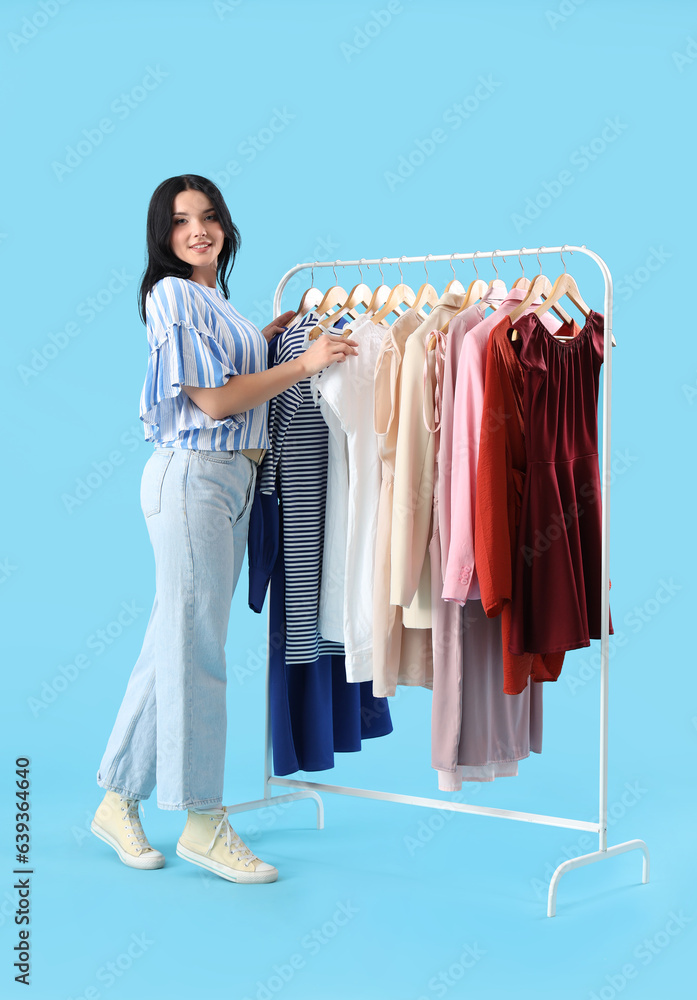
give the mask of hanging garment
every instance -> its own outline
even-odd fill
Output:
[[[488,617],[500,616],[503,650],[504,693],[515,695],[524,690],[530,676],[533,681],[552,681],[558,679],[565,653],[525,653],[518,655],[510,652],[511,606],[514,562],[526,465],[525,443],[523,429],[523,371],[509,335],[513,328],[509,317],[505,316],[492,330],[488,341],[483,412],[477,470],[475,526],[475,561],[483,606]]]
[[[452,416],[453,436],[452,445],[451,510],[450,542],[447,563],[444,568],[443,599],[464,602],[470,597],[480,598],[474,558],[474,524],[478,452],[483,408],[487,343],[491,329],[526,297],[526,290],[513,288],[498,309],[469,330],[463,341],[458,360]],[[559,323],[546,313],[542,321],[551,329],[558,327]]]
[[[293,547],[288,548],[281,532],[287,520],[279,509],[279,492],[281,501],[296,489],[291,472],[294,466],[299,479],[319,482],[326,475],[327,453],[321,446],[322,431],[327,428],[310,398],[309,411],[315,418],[301,421],[299,435],[293,425],[302,406],[306,403],[305,394],[295,410],[274,396],[270,424],[271,448],[263,466],[265,494],[258,483],[251,514],[248,547],[249,573],[249,606],[260,613],[271,580],[269,639],[269,684],[274,773],[283,775],[299,770],[322,770],[334,766],[334,752],[354,752],[361,749],[361,739],[383,736],[393,731],[387,700],[373,698],[370,681],[354,685],[347,684],[343,654],[321,654],[302,662],[289,662],[286,649],[288,633],[286,585],[288,570],[284,557],[290,550],[291,560],[290,577],[313,581],[320,576],[321,544],[306,546],[293,534]],[[290,351],[278,349],[288,337],[296,356],[304,349],[307,333],[316,325],[317,315],[310,314],[297,320],[288,330],[273,339],[269,347],[269,367],[284,360]],[[314,492],[306,510],[309,524],[324,524],[324,507],[321,493]],[[294,460],[284,460],[284,448],[295,439],[291,452]],[[341,650],[343,646],[331,643],[331,648]],[[316,591],[309,586],[310,597]]]
[[[431,628],[430,597],[430,561],[427,550],[431,535],[435,454],[435,446],[432,435],[424,424],[424,405],[431,410],[425,413],[430,423],[433,418],[434,382],[435,376],[433,352],[425,352],[431,332],[449,321],[462,304],[464,295],[444,292],[427,318],[407,339],[401,371],[399,428],[396,447],[391,548],[391,570],[390,603],[409,608],[423,577],[429,584],[424,597],[426,602],[419,618],[410,618],[408,623]],[[431,390],[424,392],[424,358],[431,366],[426,374]]]
[[[463,781],[491,781],[498,777],[518,775],[518,761],[542,749],[542,688],[534,684],[514,698],[503,693],[503,653],[500,624],[485,615],[480,601],[471,598],[465,607],[441,599],[440,545],[437,500],[434,505],[434,532],[430,545],[433,592],[433,694],[431,720],[432,750],[432,767],[438,771],[438,788],[444,791],[460,791]]]
[[[359,342],[358,355],[326,368],[311,379],[313,393],[320,401],[320,409],[330,428],[329,463],[338,470],[330,478],[329,485],[336,483],[338,495],[328,490],[322,576],[325,608],[338,594],[342,602],[342,618],[347,680],[351,682],[373,680],[373,592],[375,545],[381,476],[380,461],[372,420],[375,366],[384,331],[367,317],[361,316],[342,330],[328,327],[328,333],[340,332]],[[343,545],[327,545],[327,533],[331,529],[342,536]],[[323,603],[320,599],[320,632],[327,637],[323,627]],[[336,606],[326,617],[336,619],[338,610]]]
[[[436,448],[436,468],[433,515],[434,529],[429,548],[431,558],[433,637],[432,764],[437,771],[439,790],[458,791],[463,781],[492,781],[495,777],[514,776],[518,773],[517,761],[528,756],[531,751],[542,752],[542,689],[531,688],[513,699],[503,693],[503,654],[500,623],[486,617],[479,601],[470,597],[465,607],[442,599],[442,577],[439,498],[440,482],[448,479],[440,474],[441,444],[445,428],[452,428],[454,392],[445,390],[453,381],[453,364],[456,370],[462,345],[470,334],[468,324],[477,324],[483,310],[470,307],[452,320],[447,335],[437,333],[435,349],[437,364],[436,392],[442,382],[441,407],[435,406],[435,421],[432,427]]]
[[[270,583],[269,654],[269,694],[274,774],[281,776],[301,770],[308,771],[326,770],[335,766],[334,754],[340,752],[356,752],[362,750],[362,740],[387,735],[393,730],[388,701],[384,698],[373,698],[370,681],[354,684],[347,683],[345,661],[342,655],[321,655],[313,662],[302,664],[288,664],[285,654],[286,623],[285,618],[285,571],[282,546],[272,567]],[[258,576],[270,572],[254,559],[254,553],[250,550],[250,568],[254,560]]]
[[[451,489],[453,462],[453,415],[457,367],[464,338],[467,330],[485,318],[485,307],[478,302],[467,310],[472,309],[471,319],[464,319],[464,311],[453,318],[448,327],[445,343],[441,412],[441,417],[437,447],[437,488],[439,508],[439,530],[441,549],[441,564],[444,572],[447,565],[450,542],[451,510]]]
[[[397,684],[432,688],[433,667],[430,629],[408,628],[403,624],[403,607],[390,604],[390,576],[395,457],[400,407],[400,370],[407,338],[423,321],[413,309],[406,309],[384,334],[375,367],[373,417],[381,468],[381,480],[377,520],[374,572],[373,611],[373,692],[375,696],[395,696]]]
[[[281,534],[285,567],[286,661],[301,664],[315,661],[320,654],[343,654],[343,644],[323,640],[318,630],[319,594],[327,478],[327,426],[313,402],[309,378],[300,381],[271,399],[269,410],[270,447],[260,468],[260,492],[271,495],[277,489],[280,502]],[[277,341],[275,364],[295,359],[306,349],[308,332],[317,324],[317,314],[310,312],[282,333]]]
[[[573,319],[558,331],[574,338],[563,342],[550,335],[534,312],[515,321],[521,341],[520,361],[524,371],[524,422],[527,462],[516,557],[510,648],[512,652],[558,652],[590,645],[590,638],[600,638],[601,584],[601,496],[598,453],[597,410],[600,369],[603,361],[603,316],[592,310],[581,330]]]

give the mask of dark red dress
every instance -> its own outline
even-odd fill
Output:
[[[561,335],[574,335],[574,340],[560,341],[549,333],[534,312],[521,317],[514,323],[521,339],[519,358],[524,370],[524,426],[527,466],[516,552],[512,598],[512,622],[509,648],[512,653],[549,653],[589,646],[591,638],[600,638],[601,584],[601,494],[599,468],[597,407],[600,371],[603,359],[603,316],[592,310],[580,331],[575,319],[557,330]]]

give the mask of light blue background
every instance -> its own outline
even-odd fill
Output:
[[[4,277],[4,474],[0,597],[4,608],[2,851],[12,848],[13,760],[24,753],[33,759],[33,998],[103,997],[282,996],[284,1000],[416,1000],[420,997],[612,999],[694,996],[696,888],[694,762],[697,740],[694,639],[694,438],[697,386],[693,309],[697,14],[691,2],[400,2],[382,27],[371,14],[386,3],[238,2],[5,2],[0,17],[5,146],[0,248]],[[266,324],[279,276],[299,261],[583,242],[606,258],[616,281],[611,569],[614,622],[626,641],[611,657],[610,844],[642,836],[652,849],[653,880],[641,887],[639,854],[625,855],[563,877],[556,919],[545,918],[546,883],[559,859],[595,849],[591,834],[326,794],[326,829],[318,833],[312,803],[237,817],[236,828],[282,875],[273,886],[238,886],[202,873],[173,856],[184,818],[146,803],[146,832],[169,857],[166,869],[148,874],[127,869],[87,829],[101,796],[95,773],[144,632],[154,589],[153,559],[139,505],[139,481],[148,454],[137,412],[147,345],[136,307],[149,197],[161,179],[183,172],[202,173],[218,181],[243,238],[230,296],[240,311]],[[593,820],[597,811],[598,679],[596,648],[569,654],[559,684],[545,686],[545,752],[521,763],[519,778],[465,789],[463,801]],[[257,798],[262,792],[265,619],[247,610],[245,574],[233,602],[229,641],[227,802]],[[440,794],[430,762],[430,693],[401,689],[391,704],[395,732],[340,760],[321,780],[429,796]],[[4,853],[0,909],[4,994],[25,995],[13,981],[12,854]],[[602,311],[602,283],[592,263],[568,259],[588,303]],[[401,183],[389,177],[436,128],[443,139]],[[571,177],[532,221],[519,218],[564,169]],[[285,126],[251,159],[249,143],[280,110]],[[85,136],[100,139],[68,173],[56,167]],[[617,133],[590,161],[583,152],[609,120]],[[133,935],[144,935],[138,957],[124,958],[112,983],[103,968],[125,956]],[[452,275],[445,263],[429,270],[439,290]],[[332,920],[340,902],[355,910],[343,927]],[[283,307],[297,306],[305,281],[294,283]],[[106,295],[113,270],[126,273],[122,289]],[[665,933],[672,912],[683,914],[684,929]],[[499,268],[510,283],[521,272],[511,259]],[[123,603],[134,606],[131,624],[116,625]],[[310,947],[307,936],[325,923],[328,936]],[[466,946],[478,957],[466,971],[458,962]],[[91,315],[86,301],[102,291],[103,308]],[[404,277],[420,284],[424,270],[410,264]],[[96,469],[78,504],[67,500]],[[457,119],[454,106],[468,99],[469,117]],[[655,600],[663,580],[671,586],[668,601]],[[486,97],[472,98],[482,78],[490,83]],[[100,646],[97,630],[109,628],[114,638]],[[468,282],[474,270],[462,263],[456,273]],[[553,279],[561,262],[543,261]]]

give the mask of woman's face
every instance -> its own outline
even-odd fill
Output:
[[[224,233],[210,199],[203,192],[196,190],[185,190],[175,196],[172,207],[171,247],[176,256],[194,267],[194,277],[198,280],[205,276],[210,277],[211,273],[215,278],[218,255],[223,248]]]

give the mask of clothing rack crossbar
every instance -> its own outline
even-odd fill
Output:
[[[331,268],[447,261],[479,260],[552,254],[573,253],[586,255],[596,262],[604,278],[604,355],[603,380],[602,483],[601,616],[600,720],[599,822],[563,818],[382,791],[273,776],[270,716],[270,691],[268,655],[266,674],[265,744],[263,798],[228,806],[228,812],[234,813],[277,805],[303,798],[313,798],[317,807],[317,828],[323,828],[323,805],[319,791],[380,800],[586,831],[597,833],[599,838],[598,850],[566,861],[559,865],[550,879],[547,913],[550,917],[555,915],[558,884],[562,875],[576,868],[630,851],[639,850],[643,853],[642,882],[648,883],[650,866],[649,852],[644,840],[633,839],[608,848],[607,841],[609,643],[609,533],[611,458],[610,452],[611,430],[612,324],[613,284],[609,267],[600,256],[585,246],[565,245],[554,247],[538,247],[445,254],[373,258],[354,260],[317,261],[298,264],[285,273],[277,286],[273,303],[273,316],[280,315],[283,290],[294,274],[307,269]],[[280,795],[272,795],[272,786],[289,787],[297,790]]]

